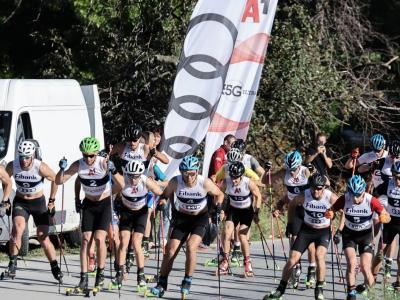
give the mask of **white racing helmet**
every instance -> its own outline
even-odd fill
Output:
[[[33,142],[29,141],[23,141],[19,144],[18,149],[18,155],[21,156],[33,156],[35,153],[35,146]]]

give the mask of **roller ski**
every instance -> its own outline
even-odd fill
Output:
[[[50,263],[51,269],[52,274],[56,281],[57,280],[61,285],[63,282],[63,273],[61,271],[60,267],[58,265],[57,261],[54,261]]]
[[[325,299],[323,293],[323,285],[319,285],[321,286],[317,286],[315,289],[314,296],[315,294],[315,300],[323,300]]]
[[[109,284],[109,290],[120,289],[121,289],[122,286],[122,282],[124,278],[124,266],[117,266],[116,270],[116,274]]]
[[[95,285],[92,291],[93,295],[94,296],[95,296],[100,292],[101,292],[104,285],[104,269],[102,269],[98,268],[97,270],[95,282]]]
[[[79,284],[76,287],[72,288],[67,288],[66,291],[66,296],[77,295],[82,295],[86,297],[89,297],[90,295],[90,290],[88,287],[88,274],[86,273],[81,272],[81,276]]]
[[[247,257],[244,261],[244,278],[247,278],[254,277],[254,275],[251,262],[249,258]]]
[[[356,290],[352,290],[348,292],[347,295],[346,300],[356,300],[356,296],[357,294]]]
[[[215,276],[219,276],[228,275],[229,273],[229,267],[228,258],[225,256],[219,265],[218,269],[216,271]]]
[[[139,273],[137,276],[137,293],[144,296],[147,290],[147,284],[146,277],[144,273]]]
[[[186,299],[190,292],[191,285],[192,279],[191,277],[185,277],[182,282],[181,287],[181,300],[185,300]]]
[[[307,289],[309,288],[313,288],[316,282],[316,267],[308,267],[308,270],[306,278],[305,283]]]
[[[301,269],[300,265],[298,265],[293,268],[290,280],[291,286],[294,288],[292,289],[297,289],[299,284],[301,273]]]
[[[17,259],[12,259],[10,258],[9,264],[7,269],[0,274],[0,280],[3,280],[7,278],[11,278],[12,280],[14,279],[16,275],[17,263]]]
[[[219,257],[219,261],[218,262],[218,257],[217,257],[210,259],[206,260],[204,264],[205,267],[218,267],[219,263],[223,260],[223,255],[222,253]]]
[[[160,277],[158,282],[156,286],[151,288],[148,288],[145,290],[144,297],[150,298],[154,298],[159,297],[157,298],[162,298],[164,294],[167,289],[167,279],[164,277]]]

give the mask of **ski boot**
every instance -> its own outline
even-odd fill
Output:
[[[144,295],[146,290],[147,290],[147,284],[146,277],[144,273],[145,272],[141,272],[137,274],[137,293],[141,295]]]
[[[104,285],[104,268],[100,268],[98,267],[97,269],[95,283],[93,290],[93,294],[94,296],[101,291]]]
[[[293,289],[297,289],[298,287],[299,282],[301,274],[301,266],[299,265],[297,265],[293,268],[290,281],[293,288]]]
[[[231,264],[232,267],[240,267],[241,265],[240,260],[242,256],[242,253],[240,249],[240,246],[234,246],[232,251]]]
[[[130,273],[130,270],[133,265],[134,265],[134,261],[135,257],[134,253],[132,249],[129,249],[127,253],[126,261],[125,265],[127,274],[128,273]]]
[[[357,293],[358,294],[362,294],[366,293],[367,289],[366,285],[363,283],[364,284],[360,284],[356,286],[355,290]]]
[[[87,297],[89,297],[90,291],[88,288],[88,274],[83,272],[81,272],[80,275],[80,281],[78,285],[76,287],[72,288],[67,288],[66,291],[66,295],[69,296],[73,294],[76,295],[84,295]]]
[[[391,277],[391,273],[392,259],[387,259],[385,260],[384,271],[384,278],[386,279],[390,279]]]
[[[308,269],[307,275],[305,283],[307,288],[312,288],[314,285],[316,281],[316,269],[317,268],[309,266]]]
[[[145,299],[147,297],[156,297],[160,298],[163,297],[164,294],[167,289],[167,278],[162,276],[160,276],[157,285],[154,287],[146,290],[145,294],[144,295]]]
[[[219,252],[219,258],[218,260],[218,256],[214,258],[206,260],[204,264],[205,267],[218,267],[218,266],[224,258],[224,253],[222,249],[220,249]]]
[[[276,290],[272,292],[267,296],[264,297],[263,300],[272,299],[278,300],[282,300],[283,294],[278,288],[277,290]]]
[[[122,264],[121,266],[117,266],[116,270],[116,274],[109,284],[109,290],[118,289],[119,289],[122,287],[123,275],[124,271],[124,267]]]
[[[346,300],[356,300],[356,294],[357,294],[356,290],[352,290],[348,292],[347,295]]]
[[[229,274],[229,267],[228,258],[226,254],[223,259],[219,265],[215,275],[218,276],[226,275]]]
[[[89,276],[95,276],[96,274],[96,260],[94,254],[90,254],[92,255],[89,255],[88,272]]]
[[[250,257],[246,257],[244,260],[244,276],[245,278],[254,277],[254,275],[251,262],[249,258]]]
[[[187,299],[186,298],[188,294],[189,296],[190,290],[192,279],[192,277],[190,276],[185,276],[183,280],[182,279],[181,288],[181,299],[183,300]]]
[[[52,274],[56,281],[57,280],[61,285],[63,282],[63,273],[61,271],[60,266],[59,268],[58,263],[55,259],[55,261],[50,262],[51,270]]]
[[[325,299],[323,293],[323,283],[320,283],[316,285],[314,293],[315,296],[315,300],[323,300]]]
[[[142,251],[145,258],[146,259],[148,259],[150,257],[149,248],[149,242],[147,239],[146,241],[142,241]]]
[[[396,293],[400,292],[400,282],[396,281],[397,282],[392,283],[392,289],[396,292],[398,292]]]
[[[17,256],[10,256],[10,259],[7,270],[3,271],[0,275],[0,280],[4,280],[7,277],[14,279],[16,275],[17,265]]]

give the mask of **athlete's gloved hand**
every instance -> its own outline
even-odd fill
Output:
[[[333,219],[335,215],[334,211],[331,209],[327,209],[325,213],[325,218],[329,219]]]
[[[291,238],[289,237],[293,234],[290,233],[293,232],[293,224],[291,223],[287,223],[286,229],[285,231],[285,235],[287,238]]]
[[[371,171],[374,171],[378,169],[379,167],[380,162],[377,160],[374,161],[369,164],[369,166]]]
[[[115,165],[113,161],[109,160],[108,163],[108,169],[111,173],[111,174],[115,175],[117,172]]]
[[[357,159],[358,155],[359,157],[360,151],[359,153],[359,149],[358,147],[354,149],[351,151],[351,156],[353,159]]]
[[[59,162],[59,166],[61,170],[65,170],[67,166],[67,159],[65,158],[61,159]]]
[[[334,235],[333,240],[336,245],[340,243],[341,242],[342,234],[340,230],[338,229]]]
[[[101,149],[103,150],[99,151],[98,156],[106,158],[108,157],[108,153],[106,149]]]
[[[255,211],[253,217],[253,221],[254,219],[255,224],[259,224],[260,221],[259,216],[259,211]]]
[[[307,167],[311,174],[314,173],[315,169],[314,165],[311,163],[309,163],[305,165]]]
[[[75,209],[77,213],[81,213],[82,207],[82,203],[80,199],[78,198],[76,198],[75,201]]]
[[[7,208],[4,202],[3,201],[0,205],[0,218],[4,217],[6,214]]]
[[[165,201],[160,201],[157,205],[157,210],[163,213],[163,215],[166,215],[168,213],[168,209],[167,205]]]
[[[151,149],[150,150],[149,152],[150,156],[154,156],[156,153],[156,148],[155,147]]]
[[[272,167],[272,162],[271,161],[267,161],[266,163],[265,161],[264,167],[265,171],[269,171]]]
[[[52,219],[54,216],[56,211],[55,208],[55,199],[53,198],[49,198],[48,205],[48,214]]]
[[[1,203],[3,208],[5,209],[5,214],[8,216],[12,215],[11,214],[11,203],[9,199],[5,200],[4,199],[2,203]]]
[[[391,218],[389,214],[387,213],[381,213],[379,216],[379,220],[382,224],[386,224],[390,222],[391,220]]]

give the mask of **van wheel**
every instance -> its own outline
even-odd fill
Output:
[[[69,246],[72,247],[79,247],[81,246],[82,234],[80,228],[77,228],[77,229],[68,233],[67,241]]]
[[[21,247],[19,253],[20,256],[27,256],[29,251],[29,234],[28,227],[27,225],[22,236],[21,245]]]

